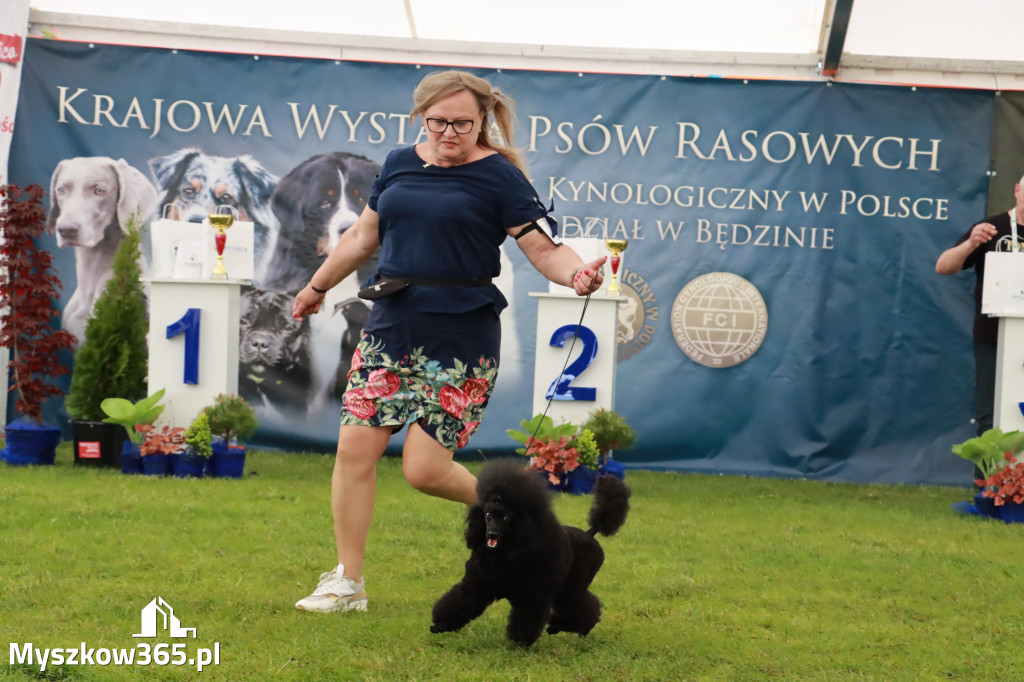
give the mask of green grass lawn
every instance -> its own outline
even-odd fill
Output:
[[[365,566],[370,612],[328,615],[295,612],[293,602],[309,593],[335,559],[328,503],[332,456],[250,452],[244,480],[158,479],[76,467],[65,444],[55,467],[19,468],[0,465],[0,630],[9,644],[33,643],[37,648],[132,648],[141,643],[185,643],[188,656],[219,644],[219,664],[198,672],[189,665],[133,667],[8,665],[0,666],[1,679],[413,680],[1024,680],[1024,626],[1012,606],[1021,600],[1023,526],[953,514],[949,505],[972,496],[968,488],[857,485],[628,471],[634,497],[630,517],[620,534],[602,540],[607,560],[593,587],[605,606],[602,620],[588,637],[545,635],[527,651],[504,641],[504,601],[459,632],[433,636],[429,631],[431,604],[460,577],[467,552],[461,540],[463,509],[418,493],[404,484],[398,460],[387,457],[379,466],[378,503]],[[197,639],[138,639],[141,609],[158,595],[171,604],[183,627],[196,627]],[[564,523],[583,525],[591,498],[562,495],[555,506]]]

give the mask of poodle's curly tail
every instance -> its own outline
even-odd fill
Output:
[[[606,536],[610,536],[616,533],[624,524],[629,508],[630,488],[620,479],[612,475],[602,475],[597,480],[594,487],[594,501],[589,513],[588,522],[591,527],[587,532],[592,535],[600,534]]]

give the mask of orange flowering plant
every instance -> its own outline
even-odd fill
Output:
[[[997,470],[985,479],[977,479],[976,484],[984,488],[982,493],[984,497],[994,498],[994,506],[1002,506],[1009,502],[1024,503],[1024,462],[1018,462],[1013,452],[1006,452],[1004,456],[1006,463],[1003,467]]]
[[[146,435],[140,446],[140,455],[145,456],[157,454],[174,454],[182,451],[185,444],[184,427],[172,427],[165,425],[159,430],[153,425],[149,424],[140,424],[135,426],[135,430]]]
[[[530,466],[538,470],[546,473],[550,482],[555,485],[559,484],[565,474],[576,469],[580,465],[578,449],[571,447],[571,439],[565,435],[543,440],[532,440],[525,454],[530,457]]]

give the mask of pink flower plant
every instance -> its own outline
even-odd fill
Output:
[[[1003,467],[997,470],[986,479],[976,479],[977,484],[984,487],[983,496],[993,498],[995,506],[1002,506],[1009,502],[1024,503],[1024,462],[1017,462],[1015,452],[1006,452],[1004,455],[1006,463]]]
[[[572,439],[564,435],[546,440],[532,440],[526,454],[531,458],[529,466],[543,472],[547,472],[548,480],[555,485],[560,484],[562,476],[575,469],[579,466],[577,449],[568,446]]]

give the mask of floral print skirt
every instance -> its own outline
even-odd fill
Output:
[[[421,313],[408,316],[396,324],[369,323],[353,356],[341,412],[341,425],[394,426],[396,430],[409,423],[416,422],[442,445],[452,451],[466,446],[471,435],[478,427],[496,380],[500,345],[500,322],[492,307],[486,307],[465,314]]]

